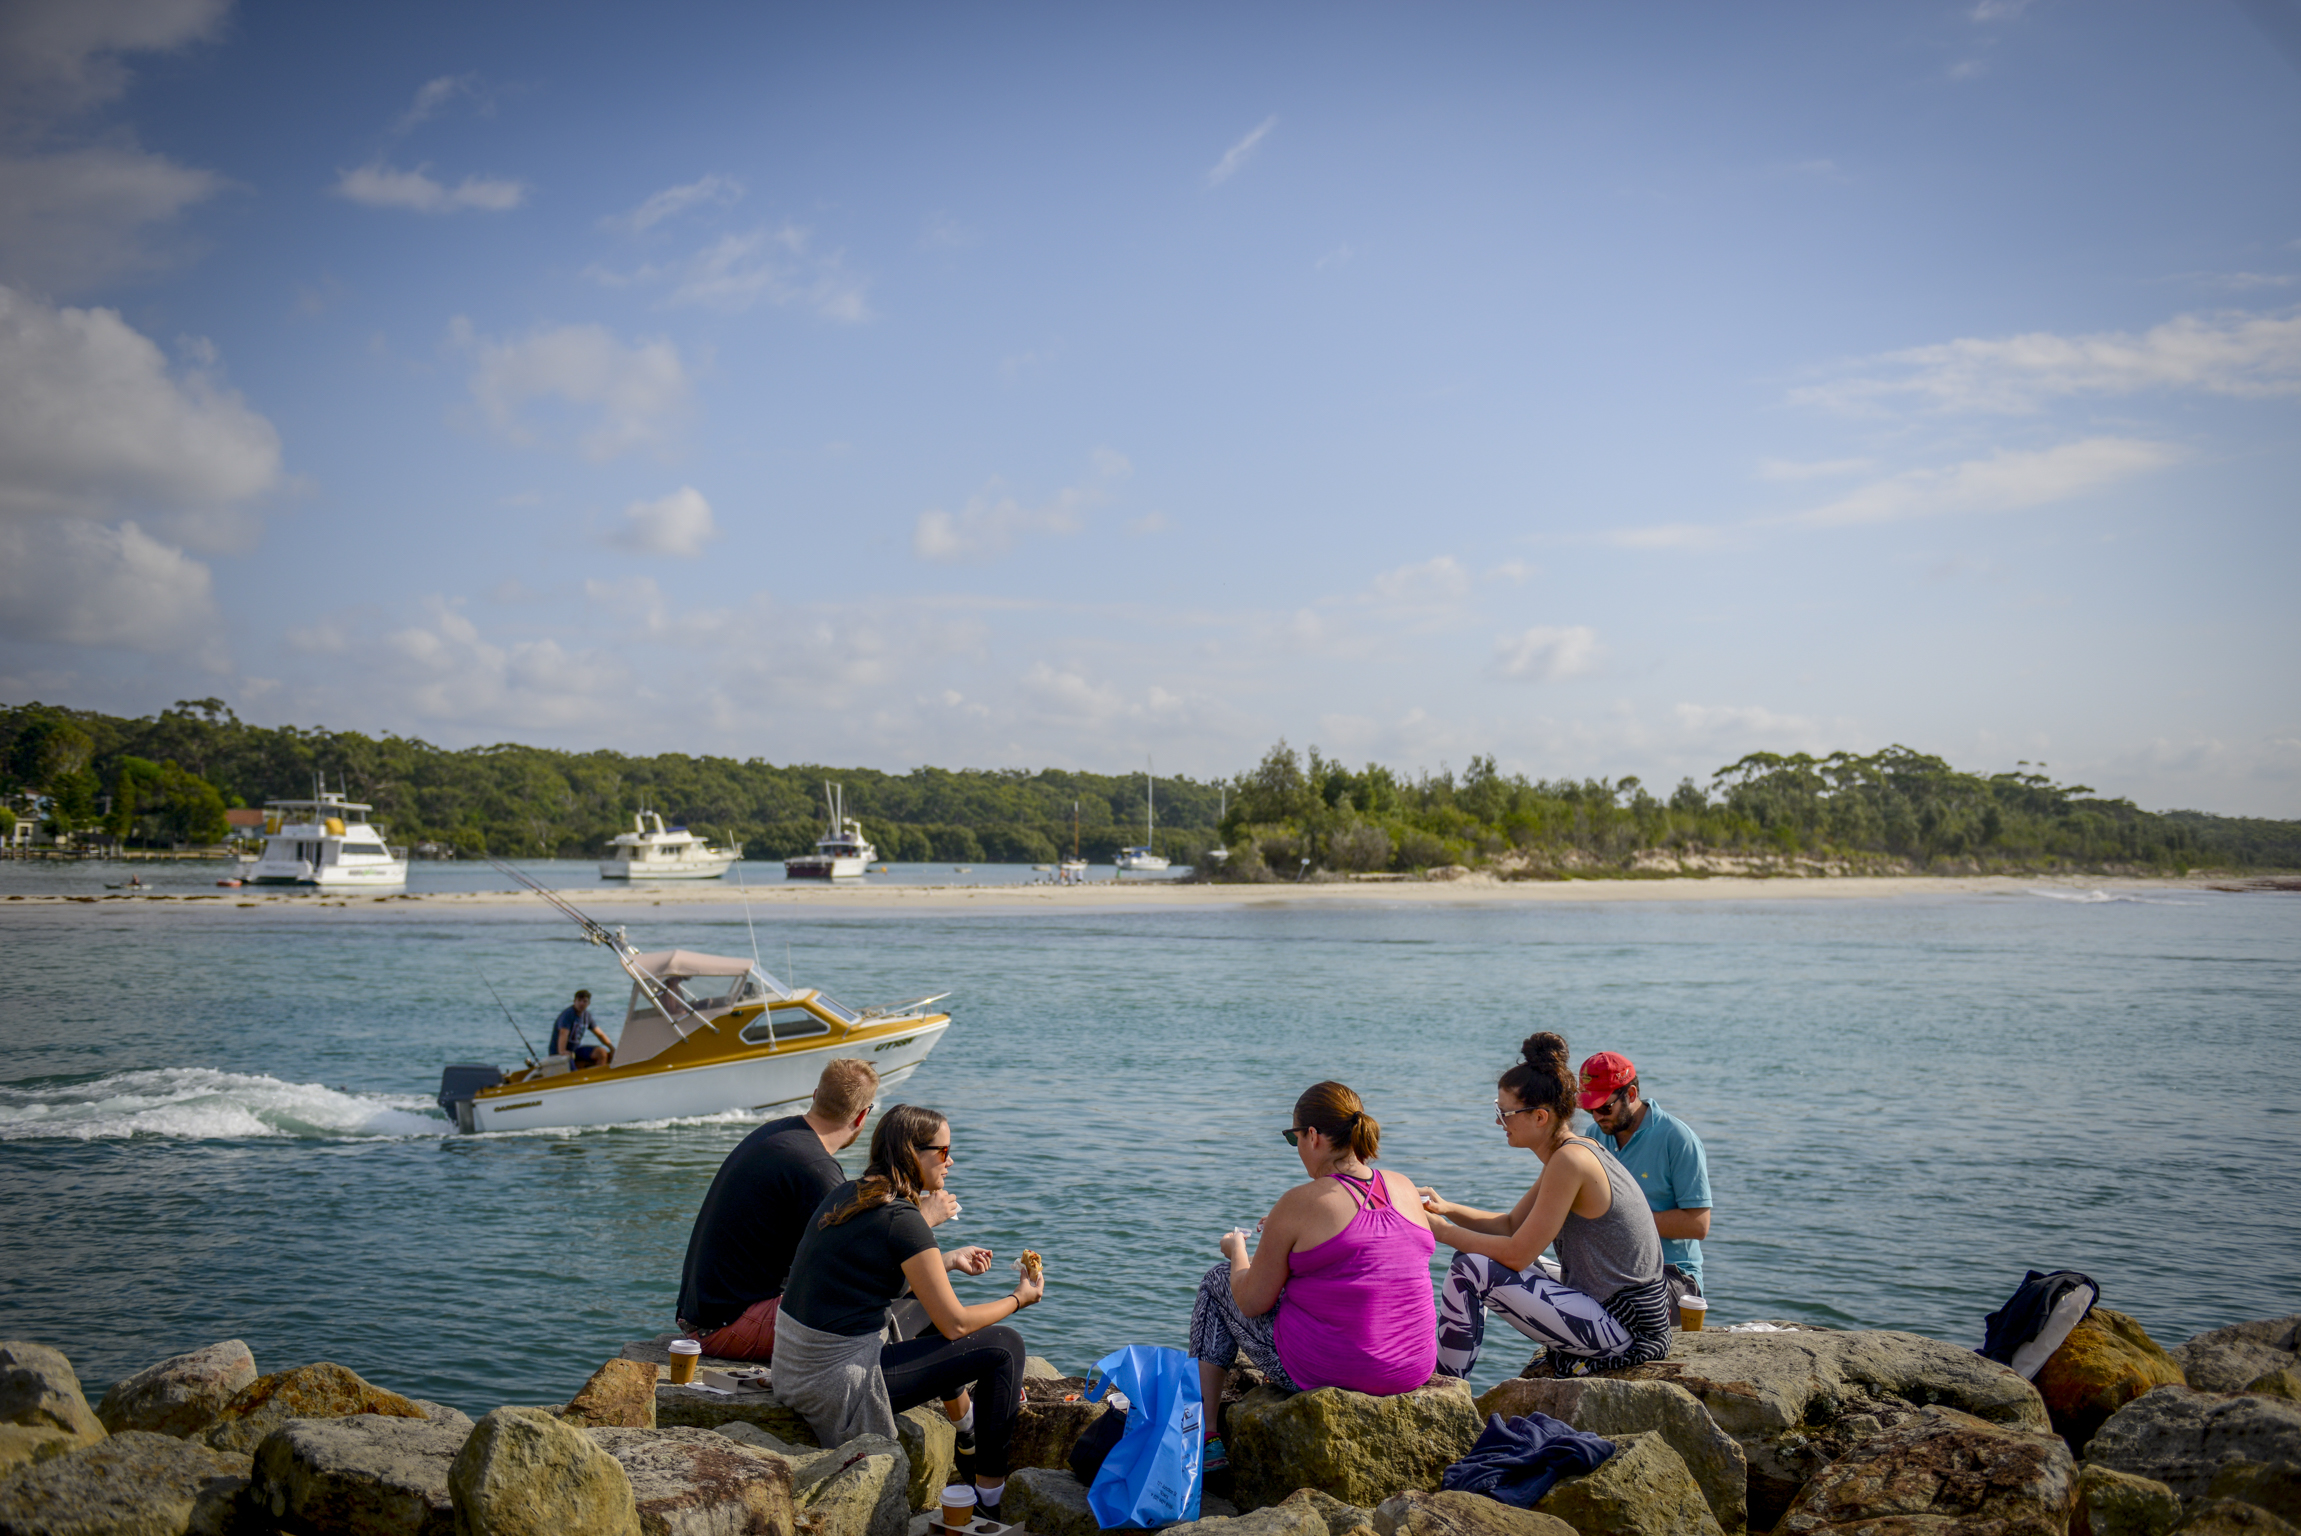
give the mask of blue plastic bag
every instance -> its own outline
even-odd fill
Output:
[[[1107,1456],[1088,1491],[1090,1509],[1101,1527],[1152,1527],[1199,1519],[1202,1487],[1203,1404],[1196,1362],[1177,1349],[1130,1345],[1098,1361],[1083,1397],[1096,1402],[1114,1387],[1130,1401],[1123,1437]]]

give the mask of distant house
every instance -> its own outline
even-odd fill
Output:
[[[226,811],[226,820],[233,836],[252,835],[261,831],[266,814],[261,808],[233,808]]]

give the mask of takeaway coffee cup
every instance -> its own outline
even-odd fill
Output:
[[[1706,1320],[1707,1301],[1698,1295],[1688,1295],[1681,1298],[1678,1304],[1684,1331],[1702,1331]]]
[[[694,1382],[703,1348],[697,1340],[683,1338],[674,1340],[669,1344],[669,1362],[670,1380],[676,1384],[688,1384]]]
[[[976,1510],[976,1495],[972,1486],[961,1482],[944,1486],[940,1498],[942,1524],[947,1531],[962,1530],[974,1521]]]

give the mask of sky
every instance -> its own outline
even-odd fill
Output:
[[[1701,780],[1746,753],[1916,748],[1982,772],[2027,765],[2153,807],[2301,817],[2301,0],[1742,4],[233,5],[229,0],[8,0],[0,9],[0,696],[131,714],[218,696],[248,720],[423,737],[859,765],[1243,772],[1276,740],[1412,772],[1493,756],[1508,773]]]

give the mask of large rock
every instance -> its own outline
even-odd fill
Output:
[[[1536,1508],[1563,1520],[1583,1536],[1723,1536],[1692,1474],[1659,1433],[1650,1431],[1628,1435],[1617,1441],[1616,1455],[1589,1473],[1561,1480]]]
[[[102,1440],[108,1432],[88,1406],[77,1377],[68,1359],[59,1351],[28,1341],[0,1340],[0,1423],[63,1430],[85,1445]]]
[[[1083,1401],[1084,1378],[1060,1377],[1054,1379],[1026,1377],[1023,1383],[1026,1404],[1017,1419],[1009,1455],[1009,1467],[1067,1468],[1070,1451],[1087,1427],[1108,1410],[1108,1403]],[[1063,1401],[1070,1395],[1081,1395],[1081,1401]]]
[[[467,1437],[467,1431],[431,1420],[359,1413],[345,1418],[294,1418],[267,1436],[256,1450],[249,1502],[288,1530],[346,1536],[452,1536],[455,1526],[448,1473]]]
[[[720,1426],[716,1433],[754,1452],[780,1460],[788,1470],[796,1506],[807,1513],[806,1527],[816,1536],[904,1536],[912,1508],[908,1458],[898,1442],[864,1435],[828,1451],[784,1442],[749,1423],[733,1422]]]
[[[489,1413],[475,1427],[451,1466],[449,1482],[458,1536],[637,1536],[640,1530],[632,1482],[614,1457],[586,1434],[539,1409],[499,1408]]]
[[[1777,1528],[1779,1536],[1892,1531],[1910,1536],[1985,1532],[1992,1536],[2065,1536],[2076,1499],[2076,1466],[2066,1442],[2051,1433],[2004,1428],[1956,1411],[1934,1407],[1915,1420],[1867,1438],[1818,1473],[1796,1499]]]
[[[1753,1529],[1771,1529],[1808,1479],[1860,1437],[1908,1420],[1922,1405],[1945,1405],[2009,1427],[2046,1431],[2050,1420],[2037,1390],[2017,1373],[1966,1350],[1912,1334],[1889,1331],[1803,1331],[1777,1334],[1680,1333],[1667,1357],[1624,1373],[1631,1378],[1672,1381],[1699,1398],[1719,1426],[1742,1446],[1748,1466],[1748,1521]]]
[[[1579,1379],[1517,1378],[1505,1380],[1476,1400],[1479,1415],[1498,1413],[1507,1418],[1538,1412],[1579,1429],[1611,1439],[1642,1431],[1657,1431],[1687,1466],[1724,1533],[1735,1536],[1747,1527],[1747,1459],[1740,1444],[1720,1428],[1706,1407],[1687,1390],[1671,1382],[1592,1377]]]
[[[0,1531],[9,1536],[225,1536],[237,1518],[248,1481],[248,1457],[216,1452],[175,1438],[138,1431],[126,1432],[16,1471],[0,1481]]]
[[[2250,1382],[2243,1388],[2246,1392],[2278,1397],[2293,1401],[2301,1401],[2301,1371],[2291,1367],[2284,1367],[2264,1374]]]
[[[789,1464],[782,1458],[745,1447],[717,1431],[688,1428],[656,1429],[604,1427],[585,1431],[618,1462],[630,1480],[642,1536],[793,1536],[796,1507]]]
[[[2165,1483],[2186,1501],[2207,1497],[2216,1472],[2233,1462],[2301,1463],[2301,1404],[2267,1396],[2210,1394],[2178,1385],[2157,1388],[2123,1407],[2102,1426],[2088,1447],[2088,1461]]]
[[[1026,1355],[1022,1375],[1025,1381],[1038,1380],[1057,1380],[1064,1379],[1062,1372],[1044,1357]]]
[[[2265,1464],[2246,1461],[2233,1461],[2222,1465],[2213,1476],[2208,1491],[2212,1498],[2234,1499],[2263,1508],[2290,1522],[2301,1523],[2301,1466],[2289,1461]]]
[[[1203,1507],[1212,1501],[1202,1500],[1202,1516],[1199,1520],[1162,1527],[1162,1536],[1346,1536],[1366,1525],[1372,1517],[1369,1510],[1345,1504],[1320,1490],[1303,1488],[1277,1504],[1243,1514],[1217,1514]]]
[[[189,1438],[211,1427],[227,1402],[258,1378],[252,1354],[243,1340],[231,1339],[163,1360],[112,1385],[95,1410],[98,1418],[110,1433],[133,1429]]]
[[[347,1368],[326,1361],[260,1377],[231,1396],[202,1438],[213,1449],[252,1452],[271,1432],[294,1418],[335,1418],[366,1414],[415,1419],[429,1418],[424,1408],[413,1400],[369,1383]]]
[[[1466,1386],[1454,1378],[1434,1377],[1420,1388],[1397,1396],[1375,1397],[1331,1387],[1288,1395],[1267,1387],[1256,1389],[1230,1409],[1228,1447],[1240,1508],[1251,1509],[1277,1503],[1298,1488],[1318,1488],[1352,1505],[1369,1508],[1406,1489],[1437,1490],[1444,1469],[1467,1453],[1483,1425]]]
[[[1087,1503],[1087,1489],[1070,1472],[1026,1467],[1009,1473],[1001,1503],[1001,1514],[1006,1522],[1024,1527],[1032,1536],[1099,1536],[1100,1527]]]
[[[749,1423],[785,1443],[814,1447],[818,1441],[811,1426],[798,1410],[781,1404],[771,1391],[743,1392],[727,1395],[661,1382],[656,1386],[656,1422],[659,1427],[715,1428],[730,1423]]]
[[[657,1369],[650,1364],[620,1358],[603,1363],[560,1413],[563,1419],[580,1427],[650,1429],[657,1427]]]
[[[2040,1368],[2033,1381],[2045,1402],[2054,1428],[2079,1456],[2106,1419],[2129,1401],[2158,1386],[2184,1383],[2182,1365],[2153,1341],[2139,1323],[2128,1315],[2098,1305],[2070,1334]]]
[[[2301,1326],[2301,1315],[2246,1322],[2197,1335],[2169,1352],[2182,1367],[2188,1386],[2202,1391],[2237,1392],[2262,1375],[2301,1364],[2296,1328]]]
[[[2206,1500],[2191,1508],[2183,1522],[2177,1529],[2181,1536],[2301,1536],[2301,1529],[2264,1509],[2237,1500]]]
[[[1374,1510],[1370,1524],[1378,1536],[1578,1536],[1573,1527],[1556,1516],[1536,1510],[1522,1510],[1482,1495],[1455,1491],[1428,1492],[1417,1490],[1392,1496]]]
[[[77,1434],[52,1426],[35,1426],[0,1424],[0,1475],[17,1466],[68,1453],[86,1443]]]
[[[2076,1503],[2069,1526],[2069,1536],[2167,1536],[2178,1523],[2183,1513],[2182,1501],[2165,1484],[2088,1463],[2078,1474]]]
[[[936,1404],[926,1404],[905,1410],[896,1416],[898,1437],[909,1463],[909,1502],[915,1512],[936,1507],[941,1489],[951,1481],[956,1468],[956,1429]]]

